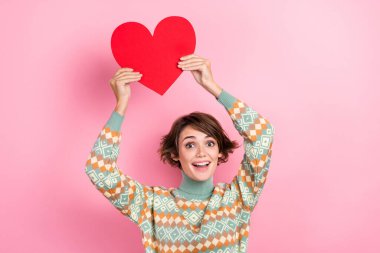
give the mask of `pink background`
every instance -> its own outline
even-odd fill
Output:
[[[114,108],[115,98],[107,82],[119,67],[113,58],[110,47],[111,34],[118,25],[128,21],[141,22],[152,32],[159,21],[168,16],[183,16],[193,24],[197,35],[196,53],[211,60],[214,78],[224,89],[253,107],[272,122],[276,130],[270,174],[262,196],[253,214],[248,252],[379,252],[379,205],[380,179],[377,146],[380,140],[379,85],[380,3],[376,1],[311,0],[307,1],[158,1],[67,1],[4,1],[0,2],[1,38],[0,56],[1,62],[1,155],[3,162],[0,172],[2,200],[0,211],[0,252],[143,252],[140,232],[134,224],[118,212],[93,186],[84,171],[86,159],[99,132]],[[136,83],[132,84],[132,95],[122,130],[123,136],[118,164],[124,172],[144,184],[171,187],[180,184],[180,171],[161,163],[156,152],[160,138],[178,116],[197,110],[213,114],[222,124],[231,138],[242,141],[223,107],[195,81],[189,72],[184,72],[163,97]],[[229,162],[218,168],[213,182],[230,182],[237,171],[243,152],[241,148],[233,154]]]

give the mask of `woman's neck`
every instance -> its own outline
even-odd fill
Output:
[[[181,195],[184,195],[188,200],[188,198],[199,199],[206,199],[211,196],[214,189],[213,181],[213,177],[212,176],[208,179],[203,181],[198,181],[194,180],[186,175],[183,170],[181,170],[182,176],[182,180],[180,185],[178,189],[180,191]]]

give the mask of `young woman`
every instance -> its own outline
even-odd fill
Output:
[[[162,161],[179,168],[182,174],[182,182],[178,188],[170,188],[143,185],[122,172],[116,164],[121,138],[121,127],[131,94],[130,83],[141,79],[142,74],[129,68],[119,69],[110,82],[118,104],[101,131],[89,155],[86,165],[85,171],[95,186],[122,214],[126,216],[141,229],[143,245],[147,252],[247,252],[248,233],[250,226],[250,217],[261,193],[266,180],[271,158],[274,128],[270,123],[253,109],[221,88],[213,79],[210,61],[199,56],[192,54],[180,58],[179,68],[191,72],[198,83],[214,96],[217,101],[226,109],[236,129],[244,140],[244,155],[237,172],[231,183],[223,183],[213,184],[213,176],[217,165],[228,160],[228,154],[238,147],[237,142],[229,140],[219,123],[214,117],[206,113],[196,112],[178,118],[173,124],[169,133],[162,138],[159,151]]]

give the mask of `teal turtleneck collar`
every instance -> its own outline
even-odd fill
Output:
[[[178,190],[182,196],[183,195],[186,199],[196,199],[203,200],[208,198],[211,196],[214,189],[213,180],[213,176],[212,176],[208,179],[204,181],[198,181],[194,180],[189,177],[181,170],[182,176],[182,181],[178,189]]]

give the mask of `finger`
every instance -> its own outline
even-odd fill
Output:
[[[114,75],[116,76],[120,75],[122,73],[138,73],[140,72],[134,71],[133,71],[126,69],[121,69]]]
[[[140,81],[140,79],[134,79],[130,80],[124,84],[130,84],[131,83]]]
[[[126,77],[122,77],[116,81],[121,81],[129,79],[141,79],[141,76],[124,76]]]
[[[123,84],[131,82],[140,80],[142,78],[140,77],[136,78],[122,78],[118,80],[117,81],[118,84]]]
[[[138,72],[121,72],[118,76],[114,77],[114,79],[118,79],[125,76],[129,76],[133,77],[138,76],[142,76],[142,74]]]
[[[122,72],[116,77],[115,78],[117,79],[124,76],[132,76],[130,77],[138,76],[142,76],[142,74],[138,72]]]
[[[192,64],[191,66],[181,67],[183,71],[184,70],[196,70],[200,69],[203,65],[203,63],[201,64]]]
[[[122,72],[127,71],[133,71],[133,69],[129,68],[120,68],[116,71],[115,75],[116,75]]]
[[[123,72],[127,71],[130,72],[134,70],[131,68],[125,67],[127,68],[119,68],[115,74],[116,75],[117,75],[122,72]]]
[[[195,58],[191,58],[193,59],[189,59],[178,63],[178,65],[183,66],[185,66],[192,63],[201,63],[205,61],[203,59]]]

